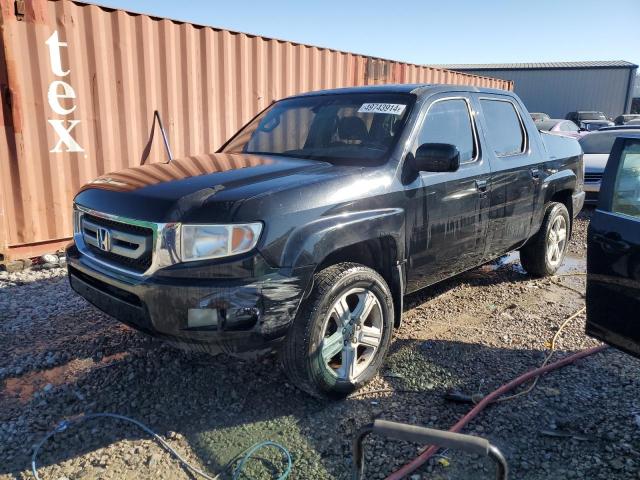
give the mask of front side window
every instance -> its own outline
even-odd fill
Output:
[[[628,142],[621,154],[620,163],[616,179],[612,203],[612,211],[615,212],[640,218],[640,143],[636,142]]]
[[[234,137],[222,151],[230,153],[275,154],[284,156],[332,161],[353,161],[364,164],[377,162],[386,158],[401,133],[415,97],[408,94],[341,94],[298,97],[279,101],[257,117]]]
[[[526,147],[526,139],[520,119],[512,102],[500,100],[480,99],[485,119],[489,141],[497,156],[508,156],[523,153]]]
[[[476,158],[476,145],[473,125],[468,105],[464,99],[448,99],[434,102],[429,108],[424,120],[423,124],[413,149],[414,153],[421,144],[428,143],[444,143],[451,144],[457,147],[460,154],[460,163],[470,163]]]

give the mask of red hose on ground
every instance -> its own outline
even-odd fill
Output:
[[[563,367],[580,359],[602,351],[607,348],[606,344],[581,351],[550,364],[530,371],[503,385],[496,390],[486,396],[453,426],[448,430],[452,432],[458,432],[484,409],[488,405],[505,393],[531,379],[544,374],[550,371]],[[436,453],[439,447],[435,446],[430,446],[427,450],[392,474],[388,476],[385,480],[399,480],[418,469],[430,458]]]

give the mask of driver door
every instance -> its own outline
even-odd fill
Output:
[[[425,143],[443,143],[455,145],[460,153],[460,166],[456,172],[413,172],[414,176],[407,188],[408,197],[407,229],[409,256],[409,264],[407,280],[407,291],[413,291],[476,266],[481,262],[484,250],[488,217],[488,196],[490,169],[488,161],[483,157],[479,142],[472,99],[463,95],[437,97],[430,101],[410,154],[414,155],[418,147]]]
[[[587,314],[586,333],[640,358],[640,268],[640,136],[619,137],[615,142],[604,173],[598,206],[591,221],[588,234],[587,273]]]

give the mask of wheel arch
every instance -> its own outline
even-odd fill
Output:
[[[401,324],[405,280],[404,276],[404,263],[398,255],[398,245],[392,236],[386,235],[380,237],[361,241],[345,246],[330,253],[317,265],[316,271],[320,271],[329,266],[344,262],[359,263],[377,272],[385,280],[391,291],[394,304],[394,325],[398,328]]]

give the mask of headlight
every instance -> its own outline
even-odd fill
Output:
[[[181,257],[182,261],[190,261],[219,258],[248,252],[256,246],[262,229],[262,223],[252,223],[250,224],[216,225],[181,225]]]

